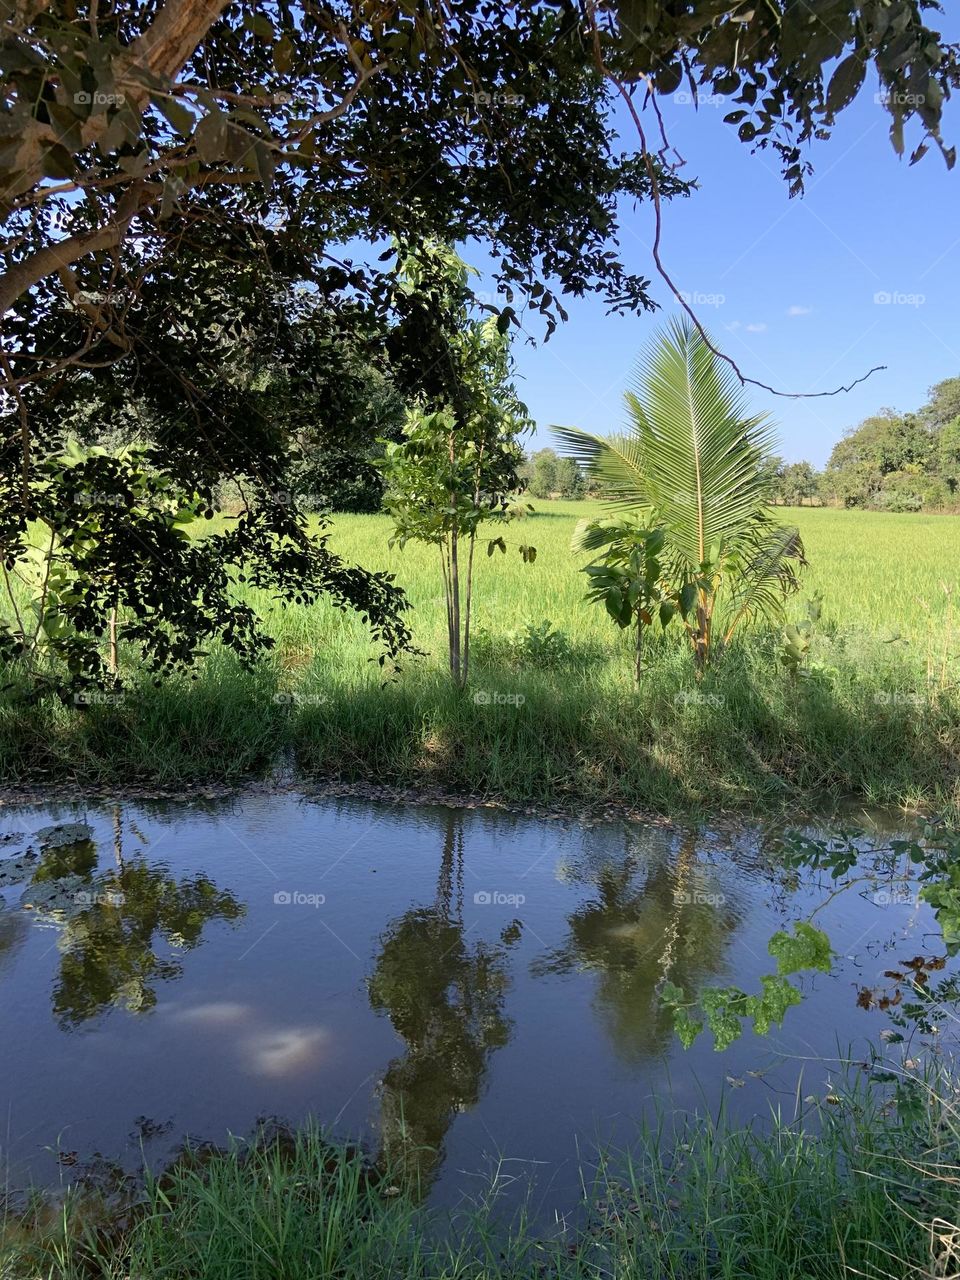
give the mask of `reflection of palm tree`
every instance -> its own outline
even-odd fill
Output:
[[[208,920],[237,920],[245,909],[230,893],[220,890],[202,874],[177,880],[164,867],[150,865],[144,858],[123,858],[119,810],[114,811],[113,831],[114,868],[96,876],[97,854],[91,839],[57,845],[44,852],[31,883],[49,888],[36,907],[36,914],[60,926],[60,974],[53,993],[53,1012],[66,1027],[78,1024],[114,1006],[140,1011],[156,1004],[155,982],[180,976],[183,968],[177,959],[160,957],[154,952],[160,940],[175,949],[187,950],[197,946]]]
[[[489,1052],[507,1043],[511,1027],[501,1009],[508,982],[502,947],[482,943],[466,946],[463,919],[463,816],[452,809],[448,812],[435,902],[428,907],[413,907],[388,926],[369,986],[372,1007],[387,1012],[396,1031],[406,1043],[406,1053],[390,1062],[381,1084],[382,1156],[388,1165],[425,1185],[440,1166],[445,1135],[456,1113],[478,1102]]]
[[[694,837],[684,838],[674,862],[653,848],[641,855],[628,847],[624,854],[595,864],[575,865],[567,870],[571,878],[593,884],[597,895],[570,915],[568,940],[561,947],[535,963],[533,971],[539,976],[589,970],[599,974],[594,1007],[619,1057],[631,1064],[664,1051],[672,1037],[672,1016],[659,1001],[658,988],[667,977],[687,989],[694,989],[720,968],[727,943],[738,919],[729,901],[718,902],[698,888]]]

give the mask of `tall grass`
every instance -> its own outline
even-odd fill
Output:
[[[542,502],[521,533],[539,549],[535,565],[523,564],[519,556],[480,558],[475,601],[476,642],[470,690],[458,697],[444,672],[445,621],[439,567],[432,549],[411,544],[403,551],[388,548],[389,520],[380,516],[337,516],[332,544],[350,560],[393,572],[411,600],[415,641],[428,656],[407,659],[394,679],[385,685],[363,623],[326,606],[280,605],[265,592],[247,591],[277,646],[253,675],[244,674],[229,655],[212,651],[191,679],[134,688],[120,705],[71,708],[0,703],[0,782],[74,778],[82,783],[172,785],[239,778],[292,758],[305,773],[483,794],[519,803],[553,805],[621,804],[669,813],[719,806],[746,809],[828,804],[842,796],[908,807],[960,808],[960,631],[954,597],[960,553],[960,521],[950,516],[894,515],[813,509],[779,514],[800,524],[810,561],[803,590],[787,607],[796,618],[815,590],[824,597],[823,619],[813,642],[810,672],[795,677],[779,660],[781,636],[772,630],[744,633],[699,686],[679,634],[648,645],[649,667],[638,689],[632,683],[629,641],[600,610],[583,603],[584,581],[567,547],[576,519],[596,505]],[[554,640],[546,645],[533,633],[549,618]],[[135,676],[135,655],[127,653],[127,670]]]
[[[163,1176],[149,1179],[139,1201],[113,1212],[82,1194],[68,1198],[61,1213],[49,1215],[38,1201],[22,1215],[7,1218],[0,1272],[5,1280],[85,1280],[164,1280],[319,1280],[338,1276],[346,1280],[514,1280],[550,1277],[560,1280],[777,1280],[920,1279],[954,1274],[957,1214],[956,1171],[960,1145],[955,1088],[945,1073],[929,1073],[910,1116],[891,1110],[872,1086],[853,1087],[810,1124],[774,1118],[770,1131],[742,1130],[694,1117],[677,1130],[650,1134],[623,1157],[608,1153],[585,1181],[583,1203],[564,1229],[536,1223],[525,1207],[505,1221],[496,1194],[447,1215],[420,1206],[353,1148],[333,1147],[314,1129],[251,1146],[236,1144],[228,1151],[181,1162]]]

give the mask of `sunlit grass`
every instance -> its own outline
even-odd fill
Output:
[[[349,561],[392,572],[410,600],[414,642],[426,654],[407,658],[386,685],[364,623],[327,605],[284,605],[265,592],[245,591],[277,643],[255,675],[245,675],[229,655],[213,652],[199,667],[197,680],[177,680],[160,689],[137,688],[116,708],[0,707],[0,776],[8,782],[40,777],[172,785],[211,778],[237,779],[292,755],[304,772],[497,796],[514,802],[573,805],[614,803],[670,813],[694,809],[820,806],[849,795],[874,803],[943,808],[960,804],[960,639],[955,597],[960,559],[960,520],[951,516],[895,515],[822,509],[782,510],[779,517],[800,524],[810,564],[787,615],[799,618],[815,591],[825,602],[807,677],[795,678],[779,660],[780,635],[774,628],[745,632],[698,686],[679,630],[648,646],[649,666],[639,689],[632,682],[629,641],[599,608],[584,603],[584,579],[568,547],[577,518],[599,511],[596,503],[538,503],[536,514],[507,527],[508,555],[478,556],[474,612],[475,642],[470,689],[462,697],[451,690],[445,668],[445,621],[438,556],[430,547],[389,548],[390,521],[384,516],[337,516],[330,535],[333,547]],[[548,653],[522,637],[547,619],[559,636]],[[521,541],[537,546],[536,563],[524,564],[517,549]]]

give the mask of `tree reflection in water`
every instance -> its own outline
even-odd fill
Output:
[[[694,835],[684,836],[674,859],[659,832],[625,834],[625,849],[617,855],[603,849],[562,867],[563,879],[591,886],[595,895],[568,917],[569,933],[563,944],[531,966],[536,977],[588,971],[598,974],[593,1007],[618,1057],[632,1066],[667,1049],[673,1037],[673,1015],[659,1001],[658,988],[668,978],[686,990],[697,990],[703,982],[717,974],[740,917],[733,902],[704,880],[704,868],[698,863]]]
[[[449,809],[444,815],[444,835],[436,895],[432,905],[413,907],[391,922],[380,938],[381,946],[368,989],[372,1008],[387,1013],[398,1035],[404,1040],[407,1051],[390,1062],[381,1082],[381,1161],[425,1192],[442,1162],[445,1136],[456,1114],[473,1106],[479,1099],[490,1053],[507,1043],[513,1026],[502,1010],[509,982],[505,943],[466,942],[463,915],[463,814]],[[504,933],[514,939],[516,931]]]
[[[63,1028],[70,1029],[114,1007],[141,1012],[157,1003],[156,983],[180,977],[184,969],[176,954],[157,954],[166,948],[175,953],[196,948],[206,925],[214,920],[235,921],[244,915],[245,908],[231,893],[219,889],[202,873],[177,879],[161,864],[150,864],[143,856],[125,857],[122,842],[123,825],[120,805],[113,813],[113,867],[99,873],[96,847],[90,838],[67,843],[53,841],[43,852],[23,901],[38,919],[59,928],[59,973],[52,992],[52,1010]]]

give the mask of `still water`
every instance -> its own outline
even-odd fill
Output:
[[[722,1098],[738,1120],[792,1110],[795,1096],[828,1093],[840,1057],[861,1054],[889,1023],[888,1015],[858,1007],[857,992],[930,943],[938,932],[924,904],[862,884],[831,899],[829,882],[784,872],[758,832],[681,831],[619,822],[588,828],[500,813],[273,795],[210,803],[25,806],[0,809],[0,1152],[8,1186],[57,1182],[75,1159],[162,1160],[189,1134],[199,1140],[249,1133],[261,1115],[296,1123],[308,1116],[398,1162],[416,1156],[420,1175],[440,1203],[482,1190],[495,1165],[521,1182],[529,1174],[561,1212],[576,1198],[578,1159],[600,1142],[629,1143],[638,1123],[662,1111],[714,1111]],[[827,931],[838,956],[832,972],[794,977],[805,998],[768,1037],[745,1036],[720,1054],[707,1034],[684,1051],[656,994],[664,978],[692,991],[732,983],[752,991],[774,967],[766,948],[771,934],[823,903],[815,923]]]

